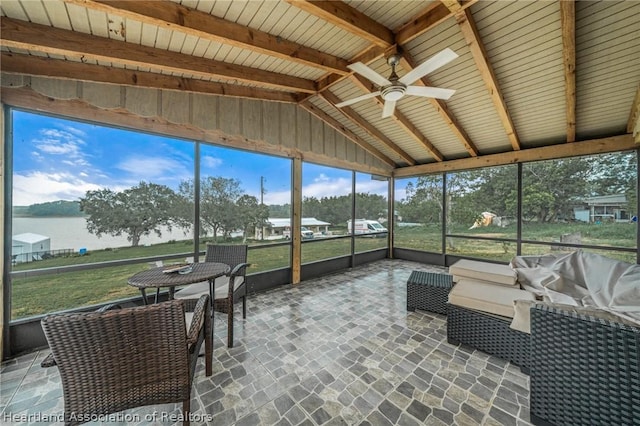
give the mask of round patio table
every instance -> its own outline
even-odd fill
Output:
[[[153,288],[157,289],[156,294],[155,302],[158,302],[159,289],[165,287],[169,288],[169,300],[173,299],[175,291],[175,287],[199,282],[213,280],[230,272],[230,266],[224,263],[212,262],[204,262],[200,263],[195,263],[190,267],[190,271],[177,272],[179,268],[168,266],[157,267],[137,273],[128,279],[128,284],[138,288],[142,294],[144,305],[148,304],[146,293],[146,289]],[[166,272],[173,269],[177,270],[173,272]]]

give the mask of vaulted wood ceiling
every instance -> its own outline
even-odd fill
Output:
[[[558,153],[581,153],[580,142],[594,139],[607,149],[633,147],[638,140],[640,64],[640,1],[488,1],[466,0],[417,1],[300,1],[219,1],[3,0],[1,4],[1,68],[4,72],[295,103],[343,133],[346,137],[395,169],[397,176],[438,169],[433,164],[489,165],[535,158],[519,151],[552,145]],[[415,83],[457,90],[448,101],[407,96],[398,101],[394,116],[381,119],[383,101],[380,96],[341,108],[334,106],[342,101],[379,90],[373,83],[348,69],[350,63],[363,62],[385,77],[391,72],[385,58],[396,52],[402,56],[397,70],[400,77],[448,46],[460,56]]]

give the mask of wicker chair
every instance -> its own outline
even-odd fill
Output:
[[[205,370],[207,377],[212,374],[211,318],[209,295],[196,300],[168,302],[140,307],[127,308],[102,312],[56,314],[45,317],[42,321],[42,327],[52,352],[53,360],[50,364],[58,367],[63,387],[65,424],[73,425],[95,420],[106,415],[141,406],[179,402],[183,402],[183,423],[189,425],[190,397],[197,360],[202,343],[205,342]],[[193,311],[190,327],[186,329],[185,312]]]
[[[228,348],[233,347],[233,325],[234,303],[242,299],[242,309],[243,319],[246,319],[246,297],[247,293],[246,270],[249,265],[247,259],[248,245],[228,245],[208,244],[204,262],[220,262],[229,265],[231,270],[227,275],[218,278],[214,281],[192,284],[182,289],[175,294],[175,299],[192,298],[208,293],[212,298],[214,311],[222,312],[228,314]]]

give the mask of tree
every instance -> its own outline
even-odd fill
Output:
[[[238,179],[208,176],[201,181],[200,190],[200,221],[202,229],[206,231],[211,231],[216,241],[220,232],[227,236],[240,225],[235,208],[236,202],[242,194]],[[193,190],[193,185],[188,183],[180,186],[180,191],[183,196],[190,196],[191,193],[183,193],[183,190]]]
[[[243,242],[246,242],[248,234],[250,234],[257,227],[262,228],[267,222],[269,211],[266,205],[259,203],[256,197],[244,194],[237,200],[236,207],[237,218],[239,219],[240,227],[243,231]]]
[[[80,208],[87,216],[87,230],[99,237],[104,234],[118,236],[125,234],[134,247],[139,245],[140,237],[150,235],[152,231],[161,236],[160,226],[167,226],[170,230],[173,223],[173,212],[178,201],[175,192],[166,186],[150,183],[140,182],[139,185],[120,192],[115,192],[109,189],[105,189],[86,192],[85,197],[80,199]]]

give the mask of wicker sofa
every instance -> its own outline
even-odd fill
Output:
[[[530,312],[531,320],[530,350],[528,363],[530,371],[530,411],[532,424],[541,425],[640,425],[640,328],[629,323],[603,318],[592,310],[554,304],[538,304],[532,306]]]
[[[492,272],[509,274],[504,265],[479,265],[467,264],[468,268],[449,268],[456,281],[463,284],[475,265],[479,267],[481,280],[476,283],[485,286],[482,291],[454,287],[450,295],[448,307],[448,340],[453,344],[462,343],[510,361],[530,374],[530,411],[532,424],[541,425],[640,425],[640,324],[637,319],[640,291],[640,266],[577,253],[568,255],[570,263],[545,263],[548,259],[535,259],[535,266],[549,266],[564,283],[556,280],[551,295],[562,300],[565,296],[557,291],[566,289],[574,296],[586,294],[582,301],[593,300],[582,289],[570,288],[583,279],[589,288],[602,290],[594,296],[601,302],[611,300],[606,309],[530,299],[516,300],[520,293],[505,289],[504,283],[494,282],[491,289]],[[514,312],[511,316],[505,306],[510,294],[514,296]],[[621,314],[619,308],[626,306],[633,312],[633,316]],[[464,306],[466,296],[474,301],[473,309]],[[530,271],[525,271],[518,279],[536,276]],[[537,282],[550,283],[549,277],[544,277]],[[494,305],[488,303],[494,296],[497,300]],[[600,281],[609,283],[600,285]]]

